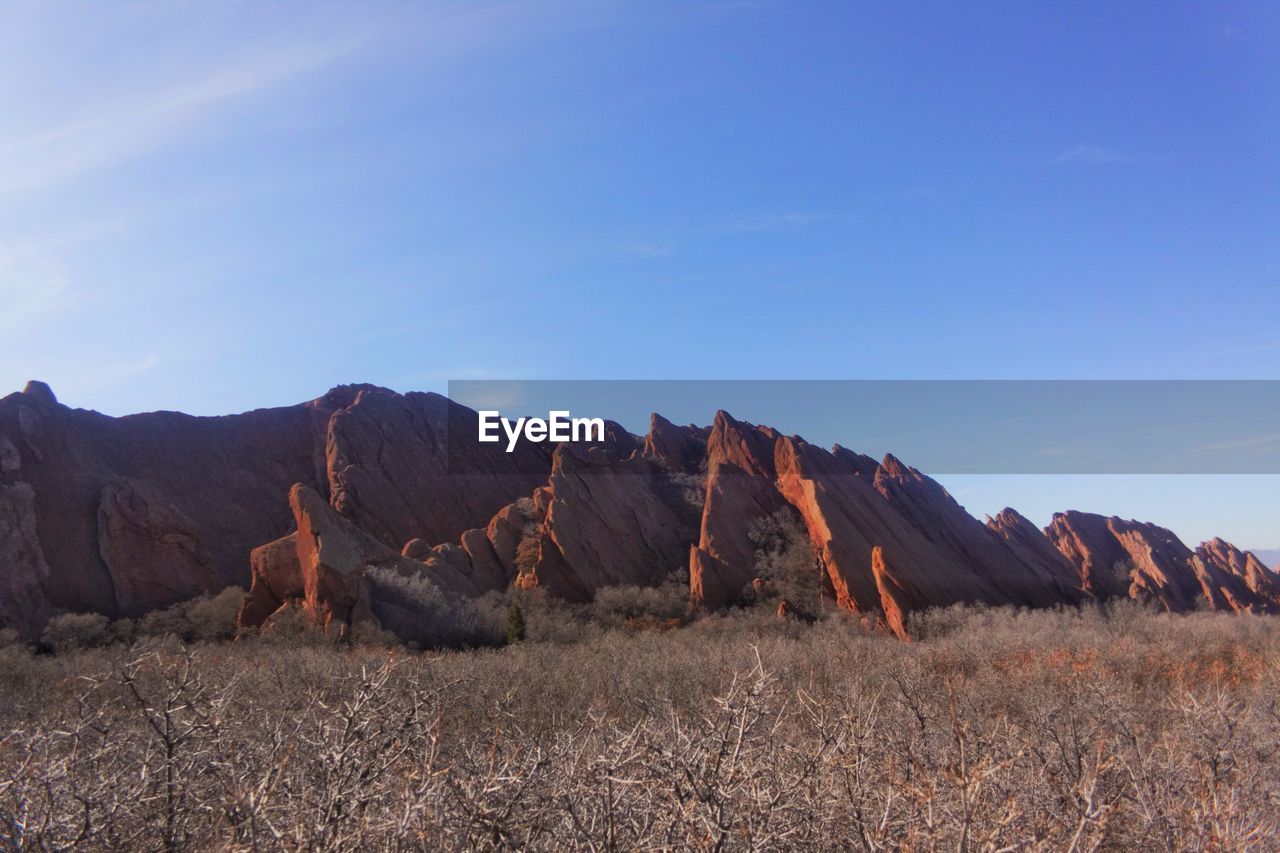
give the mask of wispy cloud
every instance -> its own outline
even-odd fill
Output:
[[[230,101],[272,87],[322,67],[359,47],[361,38],[348,36],[332,42],[273,49],[269,55],[250,57],[174,85],[145,92],[122,94],[115,104],[70,116],[57,126],[42,128],[8,141],[0,141],[0,197],[18,192],[38,190],[96,169],[109,167],[155,150],[213,110]]]
[[[1094,145],[1080,145],[1063,152],[1055,158],[1053,162],[1061,164],[1071,163],[1097,165],[1120,164],[1134,162],[1135,158],[1130,155],[1107,147]]]
[[[1280,449],[1280,433],[1265,433],[1209,443],[1201,445],[1200,449],[1208,451],[1221,451],[1252,450],[1274,448]]]
[[[808,212],[791,211],[779,214],[731,220],[715,226],[712,230],[718,233],[727,234],[766,232],[785,230],[800,229],[819,222],[827,217],[821,214]]]
[[[67,274],[41,253],[21,251],[0,250],[0,304],[5,305],[0,315],[0,333],[9,334],[22,331],[65,307],[69,301]]]
[[[746,235],[793,231],[799,231],[827,219],[825,214],[796,211],[788,211],[783,213],[757,215],[706,222],[696,225],[673,226],[668,228],[662,236],[629,242],[610,252],[611,256],[627,261],[648,261],[666,259],[678,253],[684,246],[711,239],[731,238]]]

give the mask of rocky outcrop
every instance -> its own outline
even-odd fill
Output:
[[[11,520],[0,521],[0,544],[18,555],[0,563],[0,589],[9,590],[12,615],[0,603],[0,625],[21,625],[29,634],[56,610],[93,611],[112,616],[135,615],[205,591],[250,584],[250,550],[289,533],[295,522],[285,497],[293,483],[303,483],[323,498],[331,497],[346,515],[396,551],[414,535],[439,543],[485,523],[496,511],[545,480],[551,464],[546,451],[532,444],[514,455],[472,442],[446,442],[450,427],[474,435],[476,414],[437,395],[401,395],[373,386],[340,386],[306,404],[220,417],[194,417],[169,411],[115,418],[62,405],[44,383],[31,382],[23,392],[0,399],[0,483]]]
[[[1235,610],[1265,610],[1280,609],[1280,574],[1267,567],[1252,553],[1244,552],[1219,537],[1201,544],[1196,548],[1193,563],[1207,598],[1213,599],[1215,590],[1221,594],[1221,602]]]
[[[1041,585],[1051,594],[1064,603],[1074,603],[1086,596],[1075,567],[1054,545],[1045,533],[1014,509],[1006,507],[994,517],[987,517],[986,526],[1001,538],[1019,563],[1026,568],[1034,583]]]
[[[24,484],[32,491],[35,528],[49,571],[42,595],[50,610],[97,611],[114,617],[172,603],[193,592],[247,582],[249,549],[287,533],[293,521],[283,498],[292,482],[318,482],[324,468],[317,448],[327,410],[341,403],[329,397],[305,405],[225,417],[199,418],[166,411],[116,418],[60,405],[46,386],[34,382],[23,392],[0,399],[0,434],[20,455],[20,465],[0,475],[6,485]],[[0,564],[0,574],[13,570]]]
[[[295,532],[254,549],[250,554],[251,578],[249,595],[241,609],[238,620],[241,626],[260,627],[287,602],[300,601],[306,595],[302,572],[297,553],[297,533]]]
[[[678,426],[655,412],[650,417],[650,426],[643,445],[643,456],[661,463],[673,470],[692,473],[697,471],[705,464],[707,455],[707,443],[711,430],[692,425]]]
[[[1046,539],[1036,545],[1005,536],[973,519],[940,485],[889,455],[880,463],[840,447],[828,452],[799,438],[738,422],[721,412],[708,441],[709,473],[702,539],[691,555],[691,580],[695,602],[712,607],[733,601],[753,575],[756,553],[749,536],[752,525],[787,504],[798,512],[839,607],[858,612],[880,612],[900,624],[911,610],[960,602],[1010,603],[1038,607],[1083,599],[1070,565],[1054,554]]]
[[[1194,553],[1169,530],[1151,524],[1073,511],[1055,515],[1046,533],[1061,553],[1077,568],[1083,586],[1100,599],[1126,597],[1154,604],[1172,612],[1184,612],[1199,607],[1237,611],[1246,610],[1273,611],[1280,603],[1275,593],[1280,587],[1280,578],[1255,559],[1219,539],[1203,544]]]
[[[698,543],[690,552],[691,603],[696,607],[715,608],[740,600],[754,576],[755,547],[748,536],[752,525],[778,512],[785,502],[775,487],[774,446],[779,436],[774,430],[735,420],[727,412],[718,411],[707,444],[707,481]]]
[[[399,394],[370,385],[339,386],[311,403],[211,419],[161,412],[118,418],[67,408],[42,383],[33,383],[0,401],[0,624],[34,636],[58,609],[132,616],[235,583],[252,589],[241,616],[245,625],[262,625],[291,610],[327,629],[348,632],[364,622],[423,644],[471,623],[469,600],[513,585],[583,602],[608,585],[659,585],[687,567],[691,605],[708,610],[776,594],[794,616],[812,615],[821,597],[904,635],[912,610],[961,602],[1047,606],[1129,596],[1179,611],[1205,606],[1226,610],[1280,610],[1280,577],[1255,557],[1217,539],[1191,550],[1161,527],[1082,513],[1060,513],[1044,532],[1009,508],[981,524],[938,483],[890,455],[879,461],[838,446],[828,450],[718,412],[711,427],[678,426],[655,414],[643,439],[610,421],[596,446],[518,444],[515,453],[474,441],[477,414],[436,394]],[[786,565],[803,577],[786,578]]]
[[[394,549],[415,538],[437,543],[456,539],[464,530],[478,526],[519,495],[526,494],[545,481],[551,462],[545,446],[521,441],[510,455],[496,446],[476,443],[478,415],[438,394],[411,393],[403,395],[377,388],[364,388],[350,405],[335,412],[329,420],[325,456],[331,502],[338,512]]]
[[[405,640],[416,641],[440,629],[443,621],[455,622],[469,607],[457,593],[469,591],[452,566],[432,567],[397,553],[338,514],[317,492],[299,483],[290,490],[289,503],[298,531],[253,551],[253,579],[250,594],[239,615],[242,628],[269,624],[274,614],[299,606],[309,620],[326,632],[344,635],[362,626],[388,630]]]
[[[888,628],[901,639],[908,640],[909,636],[906,629],[904,608],[901,599],[903,591],[901,586],[886,564],[883,549],[877,545],[872,551],[872,573],[880,598],[880,607]]]
[[[98,506],[98,530],[99,554],[110,575],[118,613],[127,616],[137,616],[169,604],[221,588],[210,554],[204,545],[197,525],[181,511],[172,499],[155,486],[137,481],[122,480],[105,485]]]
[[[26,638],[36,637],[50,614],[45,589],[50,573],[38,533],[34,488],[27,482],[17,482],[11,485],[0,485],[0,625],[17,631]]]
[[[601,587],[623,585],[653,586],[681,570],[693,536],[693,514],[690,508],[680,509],[681,498],[671,485],[665,469],[636,453],[620,460],[602,448],[579,449],[564,444],[557,449],[547,491],[548,500],[539,533],[538,555],[531,583],[565,599],[588,602]]]

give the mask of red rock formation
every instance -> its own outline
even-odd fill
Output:
[[[885,623],[895,635],[904,640],[910,640],[906,630],[904,609],[901,602],[902,588],[886,564],[883,551],[880,546],[876,546],[872,553],[872,572],[880,598],[880,608],[884,615]]]
[[[293,483],[303,483],[325,496],[333,483],[335,503],[395,550],[415,535],[442,542],[484,523],[500,508],[544,480],[551,463],[545,449],[531,444],[513,455],[465,441],[449,446],[444,439],[448,428],[475,432],[475,414],[436,395],[401,395],[371,386],[341,386],[307,404],[222,417],[195,417],[164,411],[116,418],[60,405],[44,383],[34,383],[0,402],[0,500],[9,519],[0,521],[0,589],[7,589],[12,614],[0,603],[0,623],[36,633],[49,614],[59,609],[100,612],[112,616],[141,613],[201,592],[249,582],[250,549],[288,533],[295,522],[284,498]]]
[[[1192,562],[1207,597],[1213,599],[1215,589],[1221,594],[1222,600],[1234,609],[1268,610],[1280,609],[1280,574],[1267,567],[1252,553],[1244,552],[1219,537],[1198,545]]]
[[[299,483],[290,490],[289,501],[298,531],[253,551],[253,584],[240,616],[240,626],[251,627],[268,623],[274,613],[301,604],[302,610],[315,625],[329,632],[344,634],[363,623],[388,630],[409,641],[434,628],[431,622],[455,618],[467,606],[457,594],[471,591],[466,575],[446,560],[432,567],[399,554],[336,513],[315,491]]]
[[[643,446],[643,455],[661,463],[674,470],[691,473],[697,472],[706,461],[707,443],[711,429],[693,426],[676,426],[656,412],[650,417],[650,427]]]
[[[99,553],[110,575],[119,613],[128,616],[137,616],[180,600],[215,591],[221,588],[210,556],[201,539],[197,525],[182,512],[172,499],[150,484],[122,479],[105,485],[98,507]]]
[[[1073,511],[1056,514],[1046,532],[1059,550],[1075,565],[1083,585],[1099,598],[1127,597],[1153,603],[1169,611],[1182,612],[1202,606],[1223,610],[1274,610],[1280,603],[1274,592],[1280,588],[1280,579],[1255,559],[1251,560],[1229,544],[1218,540],[1203,544],[1194,553],[1171,532],[1156,525]]]
[[[11,485],[0,485],[0,626],[9,627],[29,638],[38,636],[50,614],[45,590],[50,572],[38,534],[34,490],[29,483],[19,481]]]
[[[254,549],[250,554],[251,572],[250,592],[239,614],[238,624],[242,626],[257,627],[262,625],[286,603],[303,599],[305,595],[305,586],[297,552],[297,536],[296,532]]]
[[[515,498],[530,491],[545,480],[551,462],[545,446],[521,441],[510,455],[497,446],[476,443],[478,415],[438,394],[399,394],[379,388],[362,388],[352,403],[330,417],[325,451],[331,503],[342,515],[396,549],[415,537],[436,543],[456,539],[464,530],[477,526]]]
[[[699,542],[690,552],[691,603],[696,607],[716,608],[738,601],[754,576],[754,546],[748,538],[752,523],[771,515],[785,504],[775,487],[774,447],[778,434],[772,429],[734,420],[727,412],[719,411],[716,415],[708,443],[706,498],[702,515]]]
[[[1079,576],[1074,566],[1054,545],[1042,531],[1014,509],[1006,507],[994,517],[987,517],[987,527],[1003,539],[1019,563],[1025,567],[1033,583],[1039,584],[1064,603],[1075,603],[1084,597]]]
[[[34,382],[23,392],[0,399],[0,433],[18,451],[20,467],[0,475],[7,484],[25,483],[33,494],[35,529],[50,572],[44,590],[50,607],[119,615],[168,604],[191,591],[246,582],[250,548],[286,533],[292,521],[282,497],[293,482],[316,482],[322,471],[316,448],[332,399],[323,398],[312,404],[227,417],[201,418],[166,412],[115,418],[59,405],[47,387]]]
[[[881,462],[836,446],[832,452],[719,412],[711,428],[677,427],[655,413],[644,441],[610,421],[599,447],[518,445],[516,453],[475,442],[476,414],[431,393],[401,395],[371,386],[341,386],[309,404],[218,418],[196,418],[166,411],[117,419],[60,405],[46,385],[36,383],[0,401],[0,623],[34,636],[57,608],[133,615],[233,583],[252,583],[242,617],[251,626],[296,606],[317,622],[345,629],[365,619],[423,643],[433,636],[431,627],[466,614],[465,599],[510,586],[538,586],[569,600],[589,600],[602,585],[660,583],[688,557],[691,602],[710,609],[739,601],[760,575],[754,529],[783,513],[797,515],[807,541],[796,552],[808,566],[809,546],[839,607],[879,615],[899,636],[911,610],[962,601],[1044,606],[1119,595],[1150,600],[1169,608],[1280,609],[1280,575],[1219,539],[1191,551],[1163,528],[1080,513],[1061,514],[1043,534],[1010,509],[981,525],[932,480],[889,455]],[[790,612],[804,605],[805,595],[786,599]]]
[[[534,571],[537,585],[564,599],[589,601],[599,587],[617,585],[656,585],[681,568],[693,534],[689,525],[672,506],[680,499],[667,493],[665,472],[658,465],[635,454],[619,461],[599,447],[585,450],[562,444],[556,451],[549,486],[549,500],[541,526],[538,558]]]
[[[732,601],[752,575],[755,554],[747,534],[752,522],[788,503],[799,512],[813,547],[825,569],[839,606],[854,611],[884,611],[886,583],[898,614],[923,607],[961,602],[1015,603],[1036,606],[1078,601],[1083,597],[1069,565],[1054,555],[1046,540],[1036,549],[1019,548],[969,515],[940,485],[889,456],[880,464],[841,448],[829,452],[796,438],[742,424],[720,412],[708,444],[711,461],[702,540],[691,555],[691,584],[695,601],[711,606]],[[892,578],[877,579],[874,566],[876,548],[881,550],[881,564],[893,566]]]

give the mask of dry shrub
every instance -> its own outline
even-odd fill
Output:
[[[1033,612],[966,608],[918,616],[910,645],[868,630],[854,617],[786,624],[747,609],[662,632],[610,631],[578,607],[578,639],[537,640],[532,629],[556,607],[530,594],[521,599],[531,639],[506,648],[424,655],[397,648],[272,643],[257,639],[189,646],[173,638],[39,656],[16,644],[0,650],[0,848],[287,849],[902,849],[1263,849],[1280,829],[1280,622],[1270,617],[1200,614],[1169,616],[1134,607]]]

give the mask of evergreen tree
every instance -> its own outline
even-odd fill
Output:
[[[518,602],[512,601],[507,610],[506,629],[506,640],[509,645],[524,640],[526,635],[526,624],[523,611]]]

